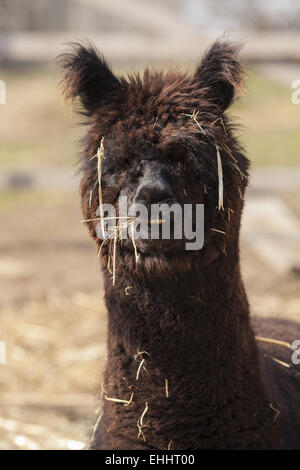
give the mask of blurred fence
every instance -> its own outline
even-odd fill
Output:
[[[237,0],[224,0],[220,2],[216,0],[80,0],[21,0],[0,0],[0,31],[65,31],[72,30],[81,31],[85,30],[96,31],[116,30],[120,31],[134,25],[139,18],[141,11],[146,10],[150,16],[144,25],[146,30],[153,27],[153,17],[152,12],[157,12],[159,7],[162,14],[158,20],[167,16],[171,18],[175,14],[189,20],[198,28],[206,31],[218,28],[224,30],[229,28],[246,29],[251,29],[259,31],[293,29],[300,29],[300,5],[298,0],[271,0],[267,3],[263,0],[245,0],[241,2]],[[101,10],[101,15],[96,14]]]
[[[282,28],[276,31],[271,29],[251,28],[251,24],[245,25],[242,20],[245,5],[241,11],[240,2],[225,0],[228,7],[227,16],[220,12],[220,7],[214,2],[188,0],[184,2],[175,0],[102,0],[25,0],[0,0],[0,63],[38,63],[51,61],[64,47],[64,43],[89,38],[114,62],[136,62],[163,61],[190,62],[198,59],[213,37],[221,35],[214,30],[215,19],[227,17],[231,19],[229,23],[238,31],[241,26],[249,28],[239,32],[235,35],[247,43],[243,51],[245,60],[257,62],[284,61],[300,61],[300,30]],[[248,2],[244,3],[257,16],[260,10],[254,5],[261,2]],[[199,29],[206,19],[206,27]],[[216,18],[211,14],[216,11]],[[194,21],[197,16],[199,21]]]
[[[95,31],[121,31],[130,29],[131,31],[143,29],[145,34],[158,28],[162,30],[176,27],[175,12],[176,0],[158,2],[154,0],[150,3],[144,0],[28,0],[23,0],[20,4],[20,0],[0,0],[0,30],[9,32],[24,31]],[[177,17],[179,27],[182,19]]]

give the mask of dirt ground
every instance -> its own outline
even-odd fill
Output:
[[[101,283],[94,249],[88,238],[84,227],[80,222],[77,194],[48,193],[33,196],[42,203],[28,204],[28,194],[21,193],[18,200],[6,205],[1,214],[6,221],[1,232],[0,250],[1,310],[1,330],[0,339],[6,342],[7,365],[0,365],[0,449],[13,448],[80,448],[87,438],[97,405],[97,390],[100,385],[100,376],[105,354],[105,313],[101,293]]]

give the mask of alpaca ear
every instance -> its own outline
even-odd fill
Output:
[[[216,41],[207,52],[196,72],[195,77],[201,88],[205,89],[207,99],[217,105],[222,113],[226,110],[242,87],[243,83],[243,69],[238,59],[240,45],[228,42]]]
[[[101,55],[97,51],[94,46],[90,44],[86,46],[79,44],[73,44],[70,52],[62,54],[57,58],[57,62],[64,75],[62,82],[63,88],[63,93],[66,99],[74,99],[79,97],[83,108],[83,114],[90,116],[98,109],[102,101],[109,100],[121,87],[121,83],[112,72]]]

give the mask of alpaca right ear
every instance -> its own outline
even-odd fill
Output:
[[[238,56],[241,45],[236,43],[232,43],[225,41],[216,41],[207,52],[202,61],[195,74],[195,78],[199,85],[203,90],[208,100],[218,106],[222,114],[230,105],[235,97],[241,90],[243,86],[243,69]]]
[[[91,44],[85,46],[81,44],[73,44],[71,52],[61,54],[57,59],[58,66],[63,71],[64,77],[62,81],[63,89],[63,93],[66,99],[74,99],[79,97],[83,108],[82,113],[88,116],[93,115],[97,110],[102,102],[108,99],[119,89],[121,89],[121,84],[117,77],[112,72],[106,63],[104,59]]]

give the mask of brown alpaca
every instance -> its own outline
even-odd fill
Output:
[[[60,59],[64,72],[64,91],[67,98],[79,98],[89,126],[84,143],[81,190],[82,208],[85,219],[96,219],[87,222],[89,231],[97,246],[104,277],[108,322],[107,360],[103,384],[103,407],[90,444],[91,449],[263,449],[300,448],[299,368],[286,368],[273,360],[274,346],[261,343],[261,366],[256,342],[249,318],[249,307],[240,272],[239,249],[239,231],[248,171],[248,161],[234,135],[234,128],[225,113],[242,84],[242,69],[237,57],[238,47],[226,42],[216,42],[207,53],[194,76],[177,73],[150,73],[147,69],[142,77],[117,78],[92,46],[77,45]],[[127,196],[130,203],[141,202],[149,206],[154,203],[204,204],[205,232],[204,246],[201,250],[187,251],[183,248],[186,240],[148,240],[128,238],[122,242],[104,243],[99,239],[97,211],[101,194],[104,202],[117,207],[121,196]],[[257,326],[257,334],[291,341],[300,337],[299,327],[289,325],[285,328],[273,321],[270,325]],[[291,351],[284,349],[281,360],[291,363]],[[105,144],[99,157],[94,159],[101,142]],[[224,202],[220,182],[224,181]],[[114,257],[113,279],[110,271]],[[222,179],[218,166],[221,161]]]

